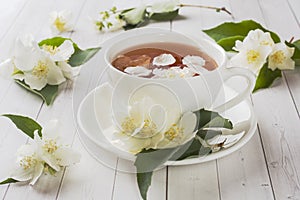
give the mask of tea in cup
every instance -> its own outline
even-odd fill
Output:
[[[201,37],[197,38],[188,37],[180,33],[162,29],[152,28],[144,28],[127,31],[105,42],[103,47],[105,64],[108,66],[108,71],[109,81],[115,90],[117,96],[114,97],[116,106],[123,101],[127,101],[134,92],[146,85],[157,84],[168,89],[174,93],[179,101],[183,112],[204,108],[222,112],[236,105],[248,97],[254,87],[255,77],[249,70],[241,68],[226,68],[226,64],[227,58],[224,50],[214,42]],[[224,83],[229,79],[236,76],[245,78],[247,87],[236,96],[229,100],[217,98],[223,89]],[[121,97],[126,99],[119,99],[117,95],[122,93]]]

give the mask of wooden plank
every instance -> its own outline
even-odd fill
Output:
[[[300,15],[298,11],[300,10],[300,2],[296,0],[288,0],[290,9],[291,9],[291,13],[294,15],[297,20],[298,26],[300,23]]]
[[[216,161],[211,161],[211,162],[195,165],[187,166],[169,167],[168,174],[168,199],[206,199],[211,200],[220,198],[219,193],[219,187],[217,174],[218,174],[217,168]],[[206,28],[225,20],[229,20],[232,18],[230,16],[224,13],[217,13],[212,10],[203,9],[199,8],[187,8],[181,8],[180,13],[183,19],[175,20],[172,23],[172,30],[197,37],[203,37],[202,29]],[[200,5],[207,5],[208,3],[204,1],[188,0],[190,1],[184,1],[185,4]],[[210,1],[208,5],[215,6],[228,6],[227,2]]]
[[[20,16],[23,20],[19,20],[17,24],[13,27],[12,31],[16,32],[20,32],[19,29],[23,29],[23,23],[29,20],[33,23],[29,26],[26,26],[26,30],[34,34],[37,34],[37,38],[44,38],[40,34],[39,30],[47,30],[46,32],[50,31],[50,27],[48,22],[49,18],[49,13],[55,9],[62,9],[58,7],[55,7],[56,3],[55,1],[53,2],[49,1],[47,2],[33,1],[24,8],[24,10]],[[23,186],[11,185],[6,193],[6,198],[9,199],[53,199],[56,197],[58,189],[61,179],[62,173],[60,173],[55,177],[47,176],[43,177],[39,180],[39,184],[33,187],[34,189],[33,191],[30,186],[24,185]],[[60,98],[65,97],[65,100],[61,101],[62,106],[52,106],[45,109],[46,112],[42,111],[41,117],[37,119],[41,124],[45,124],[51,117],[57,117],[57,115],[53,114],[55,112],[60,115],[65,117],[70,120],[62,120],[69,126],[64,126],[65,129],[63,131],[71,136],[69,142],[72,143],[73,136],[75,132],[73,126],[72,119],[68,116],[66,117],[67,114],[71,114],[73,112],[65,112],[65,115],[61,115],[62,112],[67,111],[68,107],[71,111],[71,103],[66,103],[72,100],[70,91],[66,90],[68,91],[58,97],[58,102]],[[68,7],[72,12],[78,12],[81,7],[77,5],[83,4],[84,0],[76,2],[79,4],[72,4],[73,6]],[[60,4],[61,6],[66,7],[72,2],[63,1],[65,2]],[[39,16],[38,18],[32,15],[33,10],[31,9],[38,10],[34,12]],[[59,109],[59,108],[63,107],[66,109]],[[70,105],[65,107],[65,104]],[[58,108],[57,110],[52,108]],[[36,110],[36,115],[38,112]],[[15,36],[14,34],[11,35]],[[68,98],[66,97],[71,96]]]
[[[255,197],[257,199],[274,199],[272,191],[271,184],[266,166],[263,150],[261,146],[260,138],[257,131],[252,139],[241,149],[226,157],[218,159],[218,163],[219,179],[221,199],[223,200],[240,199],[250,199]]]
[[[58,199],[111,199],[114,181],[115,171],[114,169],[107,166],[103,165],[97,161],[93,158],[89,154],[83,147],[80,142],[77,136],[72,147],[81,153],[81,162],[73,167],[67,169],[64,177],[62,183],[61,189],[58,195]]]
[[[113,195],[113,199],[118,200],[124,199],[125,196],[128,199],[141,199],[136,181],[136,177],[135,173],[126,173],[122,172],[122,170],[126,164],[121,160],[119,160],[116,177]],[[166,194],[166,169],[164,169],[157,171],[153,174],[152,184],[148,192],[148,199],[164,199]],[[170,29],[170,22],[152,22],[144,28],[157,28]],[[124,3],[124,1],[118,0],[113,3],[119,8],[125,8],[131,6],[135,6],[139,5],[139,1],[128,2]],[[145,3],[150,3],[154,1],[145,1]],[[107,37],[114,37],[115,33]],[[129,171],[134,171],[134,168],[130,168]]]
[[[10,28],[15,22],[18,17],[18,16],[24,7],[29,1],[23,0],[14,0],[10,1],[5,1],[1,2],[0,13],[1,28],[0,33],[0,40],[2,39],[9,30]]]
[[[211,200],[220,199],[219,192],[218,179],[217,174],[216,161],[210,161],[210,162],[199,164],[184,166],[169,167],[168,174],[168,199],[177,200],[186,199],[193,200],[200,199],[204,199]]]
[[[202,198],[205,199],[249,199],[253,198],[253,194],[257,194],[262,197],[270,197],[272,200],[272,190],[268,181],[268,172],[267,172],[260,141],[256,138],[255,140],[248,144],[237,152],[222,159],[219,159],[217,163],[217,167],[209,167],[197,172],[199,173],[210,174],[212,179],[205,186],[201,185],[194,186],[192,182],[183,185],[189,184],[182,191],[183,194],[190,195],[192,189],[187,189],[190,187],[197,191]],[[195,36],[202,37],[201,29],[211,28],[225,21],[232,21],[232,17],[224,13],[214,13],[214,11],[208,10],[201,10],[201,14],[195,8],[191,9],[183,8],[182,10],[183,16],[187,16],[187,20],[177,21],[173,21],[173,30],[181,31]],[[209,3],[209,5],[220,7],[224,6],[229,10],[236,11],[228,4],[232,2],[214,1]],[[248,160],[247,165],[240,162],[239,155],[243,156],[244,160]],[[175,192],[180,186],[173,188],[173,192],[169,189],[169,194],[174,193],[174,198],[177,193]],[[259,169],[260,169],[259,173],[253,174],[253,169]],[[188,2],[196,5],[200,1],[190,1]],[[242,183],[246,180],[243,178],[247,178],[247,185],[243,186]],[[264,183],[268,184],[268,187],[260,187]],[[254,150],[258,157],[252,157]],[[188,197],[196,199],[192,194]],[[235,183],[231,182],[233,175]],[[232,190],[231,185],[237,186]],[[218,178],[213,174],[219,174]],[[237,15],[234,11],[232,15]],[[171,168],[169,174],[173,172]],[[174,182],[169,180],[169,184]],[[174,171],[174,176],[177,175]],[[186,27],[183,30],[182,27]],[[197,29],[194,27],[200,27]],[[254,160],[256,162],[250,162]]]
[[[271,88],[259,92],[253,96],[255,110],[258,115],[259,126],[261,131],[261,135],[269,169],[272,183],[276,199],[295,199],[299,198],[299,183],[298,179],[299,151],[298,144],[300,139],[297,133],[299,126],[299,117],[292,100],[291,95],[284,80],[280,80]],[[297,27],[297,23],[291,14],[286,2],[277,0],[279,1],[260,1],[261,13],[259,14],[256,9],[247,9],[244,13],[240,12],[237,18],[242,19],[256,16],[263,15],[260,21],[266,20],[267,27],[277,32],[284,38],[288,38],[294,34]],[[234,10],[241,10],[240,5],[236,3]],[[279,12],[287,14],[283,16],[278,15]],[[246,7],[245,2],[242,3]]]
[[[26,91],[16,84],[10,79],[5,79],[1,78],[0,80],[1,86],[0,99],[0,107],[1,113],[13,113],[25,115],[36,118],[41,105],[41,100],[37,97]],[[7,163],[0,168],[0,174],[1,180],[5,178],[10,175],[12,169],[12,165],[15,161],[15,154],[18,148],[27,141],[27,137],[15,128],[15,126],[10,122],[7,119],[1,118],[1,127],[4,127],[0,134],[1,142],[1,147],[0,155],[2,159],[2,163]],[[23,19],[28,17],[29,21],[32,17],[32,27],[30,24],[27,26],[27,30],[34,28],[36,24],[33,19],[35,17],[30,13],[26,13],[25,8],[23,9],[16,7],[16,12],[20,12],[20,14],[14,15],[18,17],[18,22],[17,20],[14,24],[14,20],[9,20],[12,24],[12,26],[6,26],[7,34],[1,39],[0,44],[0,48],[1,56],[0,60],[3,60],[10,56],[13,48],[16,35],[22,28],[22,20],[20,23],[19,19]],[[3,199],[6,194],[8,188],[7,184],[0,187],[0,194]],[[4,20],[7,18],[5,17],[0,20]],[[14,7],[14,3],[10,6]],[[22,4],[20,2],[20,7]]]

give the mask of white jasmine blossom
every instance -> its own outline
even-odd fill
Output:
[[[69,58],[70,58],[75,51],[73,44],[70,40],[65,40],[59,47],[48,45],[44,45],[42,46],[43,50],[49,54],[50,58],[56,62],[58,67],[61,69],[63,74],[65,78],[70,79],[72,80],[74,76],[78,75],[79,74],[79,70],[76,68],[71,67],[68,63]]]
[[[111,143],[120,148],[134,154],[139,153],[142,149],[157,148],[167,148],[171,146],[179,145],[185,142],[190,138],[194,136],[194,130],[196,123],[194,113],[185,114],[182,116],[180,109],[180,105],[175,95],[165,88],[156,84],[143,87],[137,90],[123,107],[119,107],[114,119],[109,119],[105,118],[101,114],[103,111],[112,113],[115,108],[112,108],[112,103],[113,89],[109,84],[104,84],[95,92],[95,106],[98,123],[102,129],[104,134]],[[167,140],[170,143],[166,144]]]
[[[167,69],[155,68],[152,73],[155,75],[151,78],[183,78],[192,77],[196,74],[190,70],[190,69],[186,67],[182,68],[178,67],[171,67]]]
[[[52,60],[57,61],[63,61],[67,62],[71,56],[75,51],[73,45],[73,43],[69,40],[65,40],[60,46],[56,47],[57,46],[47,45],[43,45],[42,47],[44,51],[48,53]]]
[[[295,67],[295,61],[294,61],[290,58],[293,56],[294,52],[295,49],[290,47],[289,47],[283,43],[277,43],[279,44],[275,44],[275,45],[272,52],[269,56],[268,61],[268,67],[273,70],[278,69],[283,70],[290,69],[294,69]]]
[[[127,11],[123,12],[120,14],[123,20],[125,20],[127,24],[135,25],[143,21],[144,19],[146,8],[147,7],[143,4],[138,7],[131,9]]]
[[[233,49],[239,52],[237,54],[231,58],[231,63],[233,66],[240,67],[245,67],[249,69],[255,73],[256,74],[258,74],[260,70],[266,62],[269,55],[272,51],[273,45],[274,47],[274,42],[271,37],[270,33],[266,32],[266,33],[258,29],[249,32],[247,36],[242,43],[241,41],[236,41],[235,47]]]
[[[143,77],[145,76],[149,76],[152,72],[152,70],[150,70],[142,66],[138,66],[134,67],[129,67],[125,68],[124,72],[125,72],[132,75],[137,76]]]
[[[164,133],[164,138],[157,146],[157,148],[172,148],[183,144],[187,142],[194,137],[196,133],[194,129],[197,121],[197,119],[194,113],[190,112],[185,112],[181,117],[177,123],[172,124],[172,126],[165,132]]]
[[[80,162],[80,155],[72,150],[69,146],[63,144],[61,141],[57,131],[57,121],[51,121],[48,125],[44,127],[42,134],[42,138],[38,135],[38,131],[35,131],[34,136],[34,140],[29,144],[23,145],[18,151],[18,167],[13,173],[10,178],[20,181],[30,181],[31,185],[35,184],[38,179],[42,174],[44,172],[54,173],[60,171],[64,167]]]
[[[66,81],[66,78],[71,79],[79,73],[79,68],[74,68],[69,65],[68,62],[69,59],[74,52],[73,43],[69,40],[65,40],[60,46],[44,45],[40,48],[35,40],[34,42],[32,35],[26,35],[25,37],[17,39],[15,47],[14,56],[11,58],[0,64],[2,71],[6,70],[6,73],[1,73],[2,77],[9,73],[13,78],[17,80],[24,81],[31,89],[40,90],[44,88],[47,84],[52,85],[58,85]]]
[[[189,55],[185,56],[182,60],[182,63],[188,67],[192,72],[200,74],[202,72],[207,70],[203,67],[205,65],[205,61],[202,57],[198,56]]]
[[[63,32],[72,31],[73,27],[73,26],[71,23],[72,14],[71,11],[64,10],[59,12],[56,11],[52,11],[54,12],[50,13],[50,18],[51,28],[53,32],[57,32],[61,33]]]
[[[257,45],[266,46],[268,46],[273,47],[275,43],[274,42],[269,32],[263,32],[262,30],[258,29],[254,30],[251,30],[243,41],[244,42],[238,41],[237,40],[235,46],[233,49],[237,51],[240,51],[245,47],[243,46],[249,44],[247,43],[254,44],[252,43],[257,43]]]
[[[50,56],[41,49],[39,47],[35,41],[27,42],[29,41],[23,41],[18,39],[16,43],[16,47],[15,54],[14,58],[12,62],[17,71],[13,76],[16,79],[20,80],[24,80],[26,84],[27,84],[33,89],[40,90],[48,84],[51,85],[58,85],[62,83],[66,80],[61,69],[57,66],[54,60],[52,60]]]
[[[153,60],[152,64],[158,66],[165,66],[173,64],[177,61],[176,60],[171,54],[162,54],[158,56],[153,58]]]
[[[160,1],[153,3],[155,4],[152,4],[151,8],[151,12],[153,13],[157,13],[170,12],[175,10],[178,9],[178,5],[180,4],[178,0],[162,0],[164,1]]]

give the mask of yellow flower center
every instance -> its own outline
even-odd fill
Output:
[[[58,30],[61,32],[65,31],[65,27],[66,23],[59,17],[57,17],[54,22],[54,25],[57,29]]]
[[[247,60],[249,64],[254,63],[257,61],[260,56],[260,53],[257,51],[253,50],[249,50],[247,53]]]
[[[21,167],[25,170],[26,170],[36,165],[37,161],[33,156],[24,156],[20,161],[20,163],[19,163]]]
[[[59,50],[57,47],[57,46],[48,45],[44,45],[42,46],[44,50],[48,52],[52,55],[56,54]]]
[[[181,136],[183,132],[183,128],[180,128],[176,125],[178,124],[173,124],[169,130],[165,132],[165,137],[168,139],[172,141],[173,140],[176,138]]]
[[[51,154],[55,152],[58,148],[57,144],[55,140],[51,139],[52,140],[46,140],[44,145],[43,147],[45,151]]]
[[[49,71],[49,69],[46,63],[41,61],[39,61],[37,65],[33,68],[32,73],[33,75],[38,77],[39,79],[46,78],[47,75]]]
[[[144,138],[150,137],[157,133],[157,128],[156,124],[152,121],[148,119],[145,119],[143,122],[143,127],[139,130],[140,131],[133,136]],[[132,136],[136,130],[137,129],[141,127],[136,126],[135,121],[133,118],[128,117],[127,116],[121,125],[121,126],[123,130],[123,133],[128,134]]]
[[[270,55],[269,59],[273,62],[277,64],[283,64],[283,63],[286,58],[286,57],[283,51],[281,50],[277,51],[273,54],[271,55]]]
[[[260,42],[260,45],[264,45],[269,46],[267,45],[271,46],[273,44],[271,42],[267,40],[264,40]]]

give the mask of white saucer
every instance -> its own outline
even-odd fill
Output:
[[[77,115],[77,121],[80,128],[79,135],[84,145],[89,153],[100,162],[106,165],[111,167],[115,167],[116,159],[117,158],[126,160],[126,163],[131,163],[132,166],[135,156],[131,154],[121,150],[111,144],[101,132],[96,119],[94,111],[94,97],[93,93],[95,92],[97,88],[89,93],[82,101],[79,107]],[[254,134],[256,129],[257,122],[254,114],[252,106],[248,100],[245,100],[221,115],[231,120],[235,124],[247,120],[249,120],[250,125],[248,130],[243,130],[245,131],[244,135],[237,143],[230,147],[208,155],[201,157],[197,158],[193,158],[177,161],[167,162],[166,165],[186,165],[200,163],[209,161],[217,159],[225,156],[230,154],[234,152],[246,144]],[[235,91],[227,86],[223,88],[228,99],[235,95],[237,93]]]

